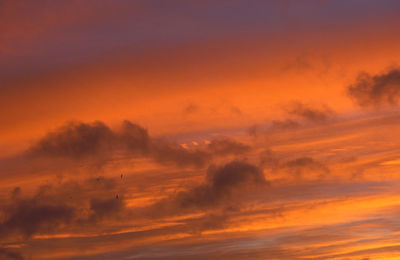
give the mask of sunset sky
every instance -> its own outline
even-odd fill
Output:
[[[400,259],[400,1],[394,0],[187,0],[94,0],[26,1],[0,0],[0,260],[40,260],[223,259]]]

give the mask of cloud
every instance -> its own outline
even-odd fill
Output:
[[[270,130],[274,131],[279,130],[291,130],[299,128],[301,125],[300,123],[294,120],[290,119],[285,119],[287,120],[273,120],[269,129]]]
[[[34,156],[56,157],[67,158],[75,160],[84,160],[90,158],[111,158],[114,153],[118,151],[127,155],[142,156],[151,158],[158,162],[166,164],[171,163],[181,166],[190,166],[203,167],[209,156],[205,152],[197,151],[191,151],[184,149],[178,145],[169,143],[165,141],[150,138],[146,129],[138,125],[125,120],[119,129],[113,130],[100,121],[92,123],[72,122],[67,124],[48,134],[27,150],[27,154]]]
[[[331,118],[333,114],[333,112],[330,108],[325,105],[319,107],[313,106],[296,101],[294,102],[293,102],[285,108],[286,112],[290,115],[296,116],[304,120],[315,123],[320,123],[325,122]]]
[[[310,177],[306,175],[310,175],[313,173],[319,173],[319,177],[321,177],[330,172],[329,168],[324,164],[310,157],[301,157],[282,163],[278,168],[285,169],[292,175],[296,177]]]
[[[262,130],[260,125],[256,124],[255,124],[251,126],[247,129],[247,131],[248,135],[253,137],[257,137],[260,134],[261,130]]]
[[[149,148],[150,142],[150,138],[147,130],[140,126],[129,121],[125,120],[123,123],[121,131],[115,133],[116,138],[119,139],[119,143],[127,148],[130,152],[139,153],[139,154],[147,152]]]
[[[367,73],[360,73],[357,78],[355,82],[351,85],[347,87],[347,92],[350,97],[355,101],[355,103],[362,107],[371,107],[392,106],[397,105],[399,100],[400,94],[400,69],[392,69],[385,73],[380,74],[376,75],[372,75]]]
[[[204,167],[209,163],[214,156],[239,155],[249,151],[250,147],[246,145],[227,138],[216,139],[204,147],[197,147],[194,149],[187,149],[175,143],[172,143],[165,140],[150,137],[147,130],[136,124],[126,121],[123,122],[121,127],[114,130],[110,128],[102,122],[97,121],[92,123],[70,122],[54,131],[49,133],[39,140],[28,149],[26,154],[31,157],[65,158],[74,160],[78,160],[98,159],[101,163],[108,159],[112,159],[113,155],[117,153],[132,156],[149,158],[161,164],[169,165],[171,164],[182,167],[195,167],[199,168]]]
[[[90,209],[92,213],[89,220],[94,221],[100,220],[106,217],[113,216],[114,216],[121,212],[124,208],[124,203],[121,197],[115,198],[113,197],[108,199],[104,199],[92,198],[90,201]]]
[[[234,160],[222,166],[210,166],[208,170],[205,182],[193,187],[177,193],[165,200],[158,202],[154,205],[155,209],[163,208],[164,214],[169,214],[179,208],[179,211],[187,209],[205,209],[221,205],[227,206],[223,202],[230,204],[230,200],[232,197],[239,198],[238,195],[245,195],[246,191],[251,194],[255,189],[265,187],[268,183],[263,174],[262,169],[256,166],[243,161]]]
[[[117,199],[114,195],[123,191],[110,179],[99,177],[89,179],[79,182],[71,181],[52,186],[52,185],[41,186],[33,196],[28,197],[24,197],[20,190],[16,196],[13,192],[11,197],[7,203],[0,208],[0,216],[2,216],[0,223],[0,239],[7,239],[11,237],[18,237],[26,240],[36,234],[48,234],[73,227],[81,226],[85,228],[96,225],[106,218],[115,217],[119,214],[124,212],[125,208],[125,201],[122,193]]]
[[[27,238],[39,232],[47,231],[51,231],[63,225],[65,225],[71,222],[75,215],[75,209],[70,206],[63,204],[55,204],[33,198],[34,199],[27,199],[15,201],[5,210],[6,214],[6,220],[0,224],[0,232],[1,236],[4,236],[17,233],[22,235]]]
[[[25,258],[20,254],[18,253],[5,248],[0,248],[0,255],[1,259],[10,260],[22,260]]]
[[[188,149],[176,144],[167,142],[166,141],[153,139],[150,146],[150,151],[148,155],[156,161],[162,164],[174,164],[181,167],[192,166],[199,168],[205,167],[209,163],[210,163],[213,157],[217,156],[238,155],[243,154],[251,150],[250,146],[244,144],[228,138],[213,139],[206,147],[200,147],[193,149]]]
[[[183,110],[184,114],[192,114],[198,112],[200,108],[195,104],[191,103],[187,105]]]
[[[187,166],[204,167],[208,161],[212,156],[204,151],[194,149],[192,150],[186,149],[180,146],[175,144],[171,144],[163,141],[154,141],[152,145],[151,151],[151,155],[155,161],[164,164],[170,164],[172,163],[182,167]]]
[[[140,153],[144,153],[147,149],[149,138],[146,130],[139,126],[128,121],[124,121],[120,131],[114,131],[101,122],[97,121],[93,123],[71,122],[59,128],[55,131],[49,133],[35,144],[28,150],[28,154],[36,156],[65,157],[75,159],[88,158],[86,157],[110,153],[115,149],[119,149],[124,148],[132,152]]]
[[[103,122],[95,122],[91,124],[71,122],[53,132],[48,133],[48,134],[33,146],[30,148],[28,152],[34,155],[41,155],[59,157],[79,158],[97,154],[105,150],[111,149],[111,145],[113,144],[114,134]]]
[[[302,103],[298,101],[294,101],[289,104],[283,106],[283,110],[288,114],[288,118],[280,120],[272,120],[268,129],[270,131],[294,130],[299,128],[307,124],[320,124],[325,123],[332,119],[335,114],[333,110],[326,105],[321,105],[319,106],[307,104]],[[260,127],[253,127],[249,129],[249,134],[254,136],[258,135],[260,131]]]
[[[236,155],[245,153],[251,150],[250,146],[244,144],[228,138],[220,138],[222,139],[217,139],[210,141],[212,142],[208,144],[208,150],[212,153],[217,155],[221,155],[236,154]]]
[[[212,188],[215,192],[220,193],[230,192],[229,191],[234,188],[241,188],[238,186],[242,186],[246,184],[252,185],[265,184],[266,181],[261,169],[253,165],[246,162],[240,161],[233,161],[221,167],[210,167],[207,174],[207,181]]]
[[[279,174],[279,176],[284,178],[289,177],[289,179],[296,178],[296,180],[303,179],[321,179],[326,175],[330,173],[330,169],[326,164],[315,159],[311,157],[305,156],[287,160],[283,157],[276,154],[270,150],[266,150],[260,154],[260,164],[271,171],[272,173]]]

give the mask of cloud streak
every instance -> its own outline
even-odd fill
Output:
[[[284,108],[285,111],[290,115],[295,116],[304,120],[315,123],[322,123],[327,121],[332,118],[332,117],[334,113],[328,106],[324,105],[319,107],[315,106],[308,105],[297,101],[298,102],[293,102],[289,105]]]

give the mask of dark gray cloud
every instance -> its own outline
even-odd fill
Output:
[[[132,152],[144,153],[148,149],[149,137],[145,129],[128,121],[124,121],[120,131],[114,131],[101,122],[98,121],[93,123],[71,122],[61,127],[55,131],[49,133],[35,144],[28,150],[28,154],[36,156],[40,156],[63,157],[77,159],[87,158],[89,156],[94,156],[109,153],[116,149],[124,148]]]
[[[206,166],[214,156],[237,155],[242,154],[250,150],[250,147],[246,145],[227,138],[218,139],[214,140],[205,147],[200,147],[193,149],[187,149],[177,144],[160,139],[151,138],[145,128],[125,120],[121,127],[115,130],[110,129],[108,126],[98,121],[93,123],[72,122],[65,125],[54,131],[49,133],[29,148],[27,152],[28,156],[37,157],[67,158],[75,160],[85,160],[93,158],[98,159],[103,162],[107,159],[111,159],[113,155],[117,152],[130,156],[135,156],[151,158],[159,163],[168,165],[171,164],[183,167],[191,166],[200,168]]]
[[[36,155],[54,156],[78,158],[84,156],[96,154],[104,149],[110,149],[110,145],[114,136],[113,132],[104,124],[100,122],[89,124],[75,122],[71,122],[55,131],[49,133],[32,147],[30,148],[29,153]]]
[[[362,107],[371,107],[390,106],[397,105],[400,97],[400,69],[392,69],[385,73],[380,74],[376,75],[372,75],[367,73],[360,73],[357,78],[355,82],[351,85],[347,87],[347,92],[350,97],[355,101],[355,103]]]
[[[237,197],[237,195],[244,194],[247,190],[250,194],[254,189],[265,187],[268,183],[263,174],[262,169],[256,166],[243,161],[233,161],[222,166],[210,166],[208,170],[205,182],[203,183],[178,193],[165,200],[156,203],[155,208],[164,211],[162,214],[169,214],[177,209],[181,210],[197,208],[198,209],[203,209],[219,205],[228,206],[225,202],[231,203],[228,201],[233,197]]]
[[[123,191],[110,179],[100,177],[98,178],[93,178],[80,182],[69,181],[55,186],[49,185],[41,186],[33,196],[26,197],[21,190],[15,196],[14,191],[7,204],[0,206],[0,215],[3,219],[0,223],[0,240],[6,240],[12,237],[21,237],[26,240],[36,234],[50,234],[69,227],[81,226],[86,228],[95,225],[106,218],[113,217],[123,212],[125,208],[125,202],[122,194],[116,199],[116,194]]]
[[[12,234],[21,234],[27,238],[39,232],[51,231],[63,225],[70,223],[73,219],[75,215],[75,209],[72,207],[65,204],[55,204],[33,198],[34,199],[26,199],[15,201],[4,210],[6,218],[0,225],[0,235],[5,236]]]
[[[124,147],[125,145],[129,152],[139,153],[139,154],[148,152],[149,147],[150,143],[150,138],[147,130],[140,126],[129,121],[125,120],[120,131],[115,133],[116,138],[119,139],[119,144]]]
[[[220,167],[210,167],[207,173],[207,181],[213,189],[218,193],[222,193],[229,192],[232,188],[237,188],[242,185],[247,184],[253,185],[264,184],[266,183],[262,170],[258,167],[243,161],[234,161]]]

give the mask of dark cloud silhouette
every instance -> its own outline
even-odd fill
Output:
[[[400,97],[400,69],[393,69],[387,72],[377,75],[373,75],[366,73],[360,73],[357,78],[355,82],[351,85],[347,87],[347,93],[359,106],[364,107],[371,107],[390,106],[397,105]]]
[[[28,154],[39,156],[63,157],[75,159],[79,159],[97,155],[110,153],[113,149],[125,149],[128,151],[141,154],[147,151],[149,142],[149,138],[147,130],[139,126],[128,121],[124,121],[120,131],[114,131],[101,122],[98,121],[93,123],[71,122],[61,127],[55,131],[49,133],[35,144],[28,150]]]
[[[125,120],[123,123],[121,131],[115,133],[116,138],[119,139],[119,145],[124,146],[130,151],[134,153],[144,153],[148,152],[149,147],[150,143],[150,138],[147,130],[140,126],[129,121]]]
[[[29,153],[35,155],[39,155],[61,157],[78,158],[85,157],[89,155],[94,155],[105,150],[110,150],[114,140],[114,134],[103,122],[95,122],[91,124],[72,122],[48,134],[28,150]]]
[[[0,223],[0,239],[6,239],[10,237],[21,237],[26,240],[36,234],[50,234],[58,231],[64,228],[80,226],[88,227],[96,224],[107,218],[117,216],[125,210],[125,202],[123,196],[118,199],[115,198],[115,194],[120,191],[115,182],[110,179],[100,178],[88,179],[81,182],[77,182],[71,181],[53,186],[51,185],[41,186],[33,196],[24,198],[23,193],[19,188],[18,196],[11,196],[10,200],[0,208],[0,216],[2,216]]]
[[[182,166],[190,166],[203,167],[209,156],[205,152],[197,151],[190,151],[183,148],[178,145],[159,140],[151,140],[146,129],[139,126],[128,121],[124,121],[121,128],[117,130],[112,130],[102,122],[87,123],[73,122],[66,125],[48,134],[29,149],[28,154],[36,156],[40,156],[59,157],[75,159],[85,159],[89,156],[112,156],[112,152],[116,150],[140,156],[147,156],[161,163],[173,163]]]
[[[218,155],[238,154],[242,154],[247,152],[251,150],[250,146],[243,144],[231,139],[225,138],[220,138],[222,139],[217,139],[210,141],[212,142],[208,144],[208,150],[212,153]]]
[[[15,201],[4,211],[6,216],[5,220],[0,225],[0,236],[4,236],[12,234],[21,234],[25,237],[29,237],[38,232],[49,231],[53,230],[63,225],[70,223],[74,217],[75,213],[75,209],[73,207],[63,204],[54,204],[34,198],[32,199],[27,199]]]
[[[184,214],[198,210],[203,211],[224,209],[233,206],[236,208],[241,201],[248,196],[254,193],[257,189],[261,189],[269,183],[264,177],[262,170],[258,167],[243,161],[236,161],[236,160],[222,166],[210,166],[204,182],[188,188],[182,191],[172,194],[168,197],[159,201],[148,207],[143,209],[138,215],[147,217],[156,218],[168,216]],[[225,224],[221,222],[227,217],[225,213],[223,214],[218,213],[206,218],[202,218],[194,221],[196,225],[189,229],[194,230],[203,229],[206,222],[213,222],[216,228]]]
[[[258,187],[263,187],[268,184],[268,183],[263,174],[262,170],[258,167],[243,161],[233,161],[220,167],[212,166],[208,169],[205,183],[196,186],[187,190],[178,193],[166,201],[162,201],[156,204],[171,203],[180,209],[195,208],[204,208],[217,205],[233,196],[240,194],[246,191],[252,190]]]
[[[233,161],[221,167],[216,167],[214,166],[210,167],[207,173],[207,180],[211,187],[218,193],[223,193],[228,192],[232,189],[244,184],[256,185],[259,184],[265,184],[266,182],[263,174],[261,169],[253,165],[246,162],[238,161]]]
[[[333,113],[333,112],[330,108],[325,105],[318,107],[305,104],[295,101],[297,102],[293,102],[285,108],[286,112],[290,115],[296,116],[307,121],[316,123],[320,123],[324,122],[328,120],[332,117]]]
[[[150,158],[161,164],[172,164],[183,167],[204,167],[209,163],[213,156],[237,155],[249,151],[251,147],[227,138],[214,140],[206,147],[200,147],[191,149],[187,149],[177,144],[160,139],[151,138],[146,129],[138,125],[125,120],[121,127],[114,131],[101,122],[88,123],[76,122],[69,123],[53,132],[48,134],[28,149],[27,154],[36,157],[40,156],[49,157],[69,158],[75,160],[85,160],[89,158],[99,158],[102,162],[106,159],[111,159],[113,155],[117,151],[126,155],[141,156]]]

